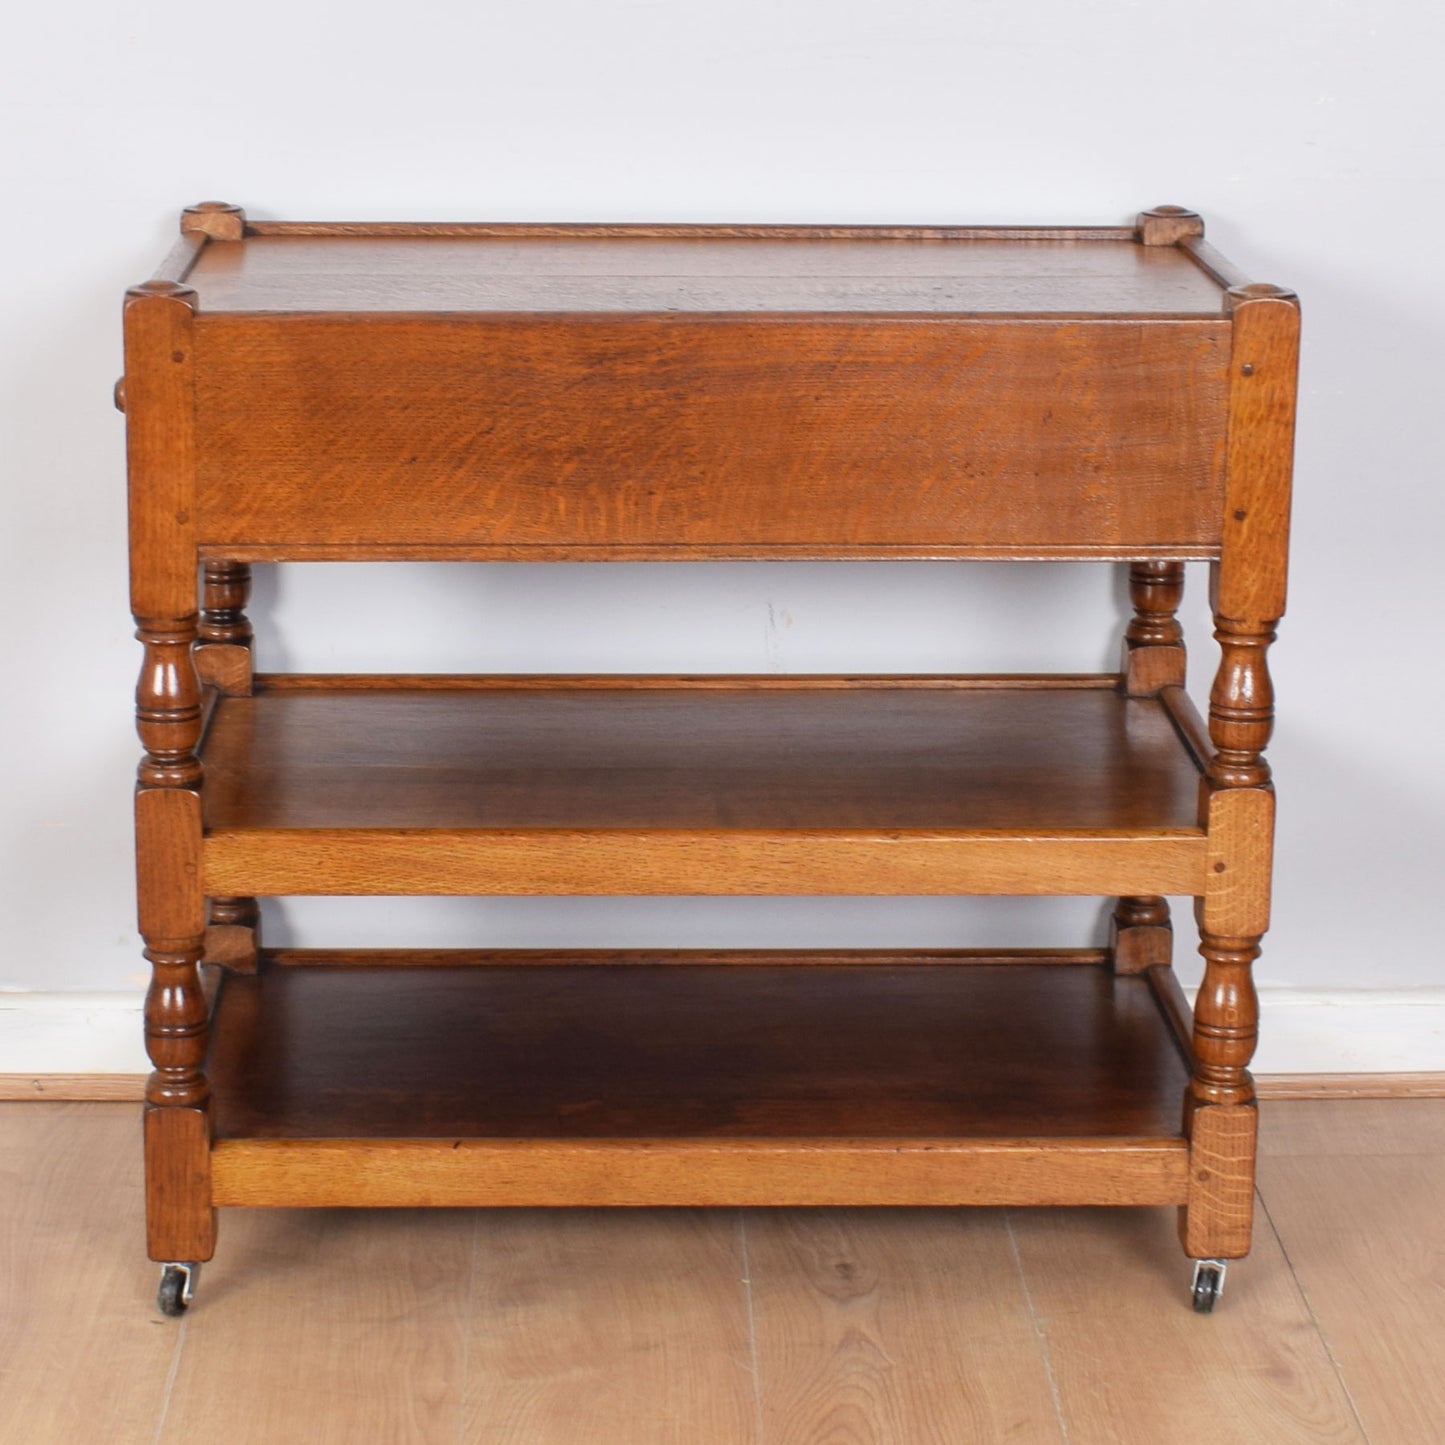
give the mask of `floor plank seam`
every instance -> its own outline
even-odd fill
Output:
[[[161,1445],[176,1383],[178,1378],[182,1355],[187,1333],[188,1319],[183,1317],[176,1328],[176,1338],[172,1353],[172,1357],[163,1388],[161,1405],[154,1435],[152,1445]]]
[[[747,1316],[750,1370],[752,1377],[756,1440],[758,1445],[764,1445],[764,1423],[755,1308],[746,1225],[746,1211],[738,1210],[738,1217],[742,1272],[742,1280]]]
[[[1034,1333],[1054,1410],[1062,1445],[1070,1445],[1070,1438],[1062,1407],[1061,1396],[1053,1367],[1047,1334],[1038,1316],[1025,1273],[1012,1222],[1011,1212],[1004,1210],[1004,1222],[1014,1263],[1031,1325]]]
[[[1333,1369],[1363,1440],[1369,1445],[1374,1443],[1362,1418],[1344,1371],[1306,1289],[1296,1270],[1289,1250],[1280,1231],[1276,1225],[1262,1190],[1256,1187],[1256,1197],[1260,1210],[1275,1238],[1304,1305]]]
[[[474,1210],[471,1223],[470,1258],[465,1307],[462,1318],[462,1334],[458,1391],[458,1405],[456,1445],[464,1445],[467,1407],[470,1342],[472,1332],[479,1235],[480,1213]]]

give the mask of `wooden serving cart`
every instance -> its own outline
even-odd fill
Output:
[[[223,1205],[1178,1205],[1197,1309],[1213,1308],[1227,1262],[1249,1247],[1255,1148],[1253,961],[1267,925],[1274,797],[1263,753],[1273,718],[1266,652],[1283,609],[1298,328],[1293,294],[1246,281],[1206,243],[1196,214],[1162,206],[1126,228],[372,225],[249,222],[236,207],[210,202],[184,212],[179,245],[125,304],[132,598],[144,652],[136,806],[140,926],[151,965],[145,1138],[149,1244],[167,1313],[184,1310]],[[908,559],[1093,560],[1127,565],[1133,609],[1117,674],[1053,676],[289,676],[254,670],[246,604],[252,564],[316,560]],[[346,951],[260,948],[257,897],[315,895],[1083,895],[1117,899],[1108,948],[1030,951]],[[1189,703],[1178,609],[1186,560],[1209,561],[1219,666],[1206,723]],[[1206,972],[1192,1015],[1171,971],[1169,894],[1194,897]]]

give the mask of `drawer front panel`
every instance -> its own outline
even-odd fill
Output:
[[[990,548],[1030,551],[1175,547],[1196,554],[1217,546],[1221,530],[1229,326],[1228,321],[884,318],[459,317],[201,316],[196,327],[199,538],[203,546],[479,549],[575,548],[778,555],[840,547],[855,555]]]

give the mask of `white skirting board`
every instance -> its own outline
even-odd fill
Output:
[[[1316,991],[1270,988],[1261,989],[1261,1044],[1253,1067],[1256,1074],[1445,1073],[1445,988]],[[62,993],[0,992],[0,1074],[137,1074],[149,1071],[141,1040],[141,995],[128,992]]]

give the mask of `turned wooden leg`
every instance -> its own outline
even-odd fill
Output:
[[[1175,616],[1183,596],[1184,563],[1172,561],[1137,561],[1130,565],[1129,590],[1135,613],[1125,632],[1121,669],[1124,691],[1131,696],[1153,695],[1166,686],[1181,686],[1185,683],[1186,657],[1182,627]]]
[[[145,660],[137,696],[138,729],[145,751],[137,773],[136,814],[139,925],[153,974],[145,1003],[146,1045],[154,1070],[146,1086],[145,1135],[148,1245],[152,1258],[164,1261],[200,1261],[214,1253],[215,1217],[211,1207],[209,1088],[203,1069],[208,1042],[208,1006],[198,970],[204,947],[205,907],[200,878],[201,820],[201,765],[196,754],[201,728],[200,688],[190,653],[197,619],[140,620],[139,636],[145,646]]]
[[[249,565],[229,562],[207,562],[203,568],[203,605],[194,657],[200,680],[230,695],[249,695],[252,690],[252,628],[245,611],[251,588],[251,569]]]
[[[1266,284],[1230,288],[1225,301],[1231,324],[1229,416],[1220,558],[1211,568],[1210,594],[1220,660],[1210,697],[1209,730],[1214,752],[1200,792],[1200,818],[1208,838],[1205,881],[1196,905],[1206,968],[1195,1011],[1194,1066],[1184,1120],[1190,1139],[1190,1181],[1181,1225],[1185,1251],[1197,1259],[1225,1259],[1245,1254],[1249,1245],[1256,1134],[1255,1091],[1247,1068],[1254,1051],[1258,1011],[1251,970],[1269,921],[1274,796],[1264,752],[1273,728],[1273,696],[1266,656],[1284,607],[1299,324],[1298,304],[1292,294]]]
[[[251,588],[251,567],[246,564],[222,561],[204,563],[202,605],[194,658],[199,679],[229,695],[249,695],[252,690],[253,669],[252,654],[253,630],[245,611]],[[254,898],[212,898],[205,944],[205,961],[243,972],[255,972],[257,962],[259,910]]]
[[[215,1213],[211,1206],[209,1086],[202,1070],[208,1039],[207,1005],[199,979],[200,938],[191,949],[169,952],[146,948],[154,972],[145,1010],[147,1047],[155,1069],[147,1086],[144,1127],[148,1253],[156,1261],[205,1261],[213,1256],[215,1248]]]
[[[1173,933],[1168,901],[1161,896],[1127,896],[1119,899],[1112,917],[1110,944],[1115,971],[1124,974],[1136,974],[1156,965],[1169,965],[1172,961]]]
[[[1190,1197],[1182,1218],[1183,1247],[1192,1258],[1237,1258],[1248,1252],[1251,1238],[1257,1122],[1253,1081],[1247,1069],[1257,1039],[1258,1007],[1250,967],[1259,954],[1258,940],[1221,938],[1205,932],[1200,949],[1207,966],[1194,1011],[1194,1074],[1186,1107],[1186,1127],[1191,1143]]]
[[[1195,1258],[1230,1259],[1247,1253],[1250,1241],[1257,1128],[1254,1085],[1248,1069],[1258,1038],[1258,1004],[1252,975],[1261,937],[1268,926],[1274,799],[1269,767],[1262,754],[1272,730],[1273,698],[1266,657],[1273,626],[1249,627],[1216,618],[1222,658],[1211,696],[1210,733],[1216,750],[1201,792],[1201,813],[1210,841],[1206,894],[1196,902],[1205,972],[1195,1005],[1193,1042],[1194,1064],[1185,1121],[1191,1144],[1190,1194],[1180,1222],[1185,1251]]]

